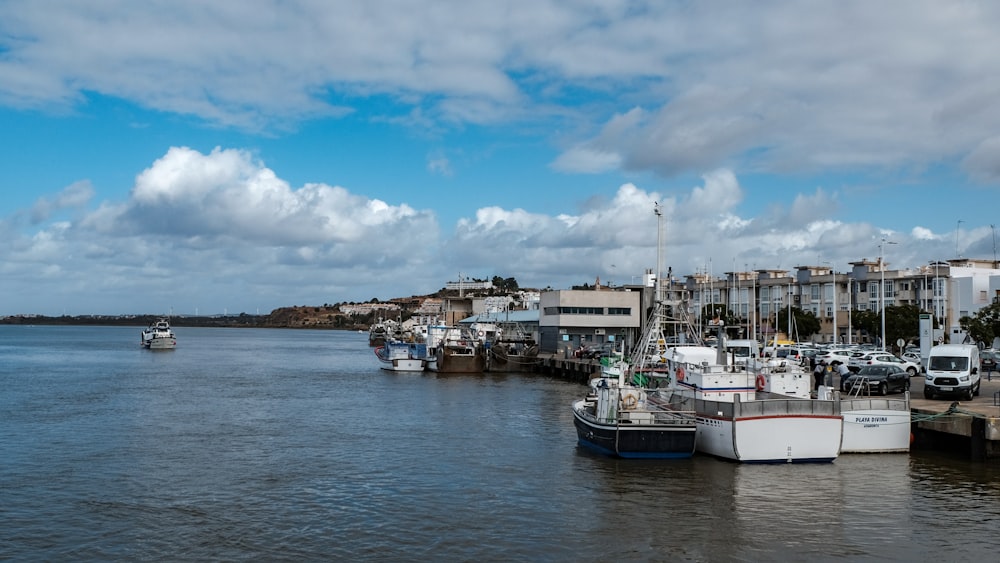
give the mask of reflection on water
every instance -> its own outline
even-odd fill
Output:
[[[530,561],[984,560],[999,547],[989,532],[1000,522],[1000,476],[995,466],[924,454],[846,455],[827,465],[741,465],[700,456],[685,460],[615,460],[578,448],[569,404],[587,390],[584,386],[528,374],[400,374],[381,371],[362,334],[327,332],[177,328],[178,349],[155,353],[138,348],[138,328],[0,327],[0,452],[0,559],[316,559]]]

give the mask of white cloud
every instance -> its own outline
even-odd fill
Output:
[[[917,227],[909,235],[862,223],[849,223],[835,216],[835,207],[805,214],[809,206],[829,206],[839,195],[822,190],[781,199],[753,215],[746,212],[764,191],[744,188],[731,170],[718,170],[705,175],[700,185],[663,193],[624,183],[606,199],[588,201],[576,211],[555,210],[550,215],[490,205],[457,222],[452,235],[443,238],[433,213],[355,194],[344,188],[315,183],[295,188],[247,151],[219,148],[207,154],[176,146],[138,175],[129,198],[121,202],[106,201],[82,217],[44,222],[30,229],[5,221],[9,244],[0,247],[0,268],[15,303],[37,303],[36,308],[86,304],[81,312],[187,312],[250,311],[288,305],[382,298],[434,292],[460,272],[477,277],[516,277],[522,286],[563,288],[600,279],[623,283],[656,266],[657,221],[653,202],[659,202],[664,218],[664,266],[679,276],[710,269],[717,274],[736,268],[793,268],[828,262],[845,271],[849,262],[877,256],[881,236],[889,235],[896,244],[886,251],[887,261],[905,267],[951,257],[955,243]],[[984,247],[990,234],[980,229],[965,234],[962,249]],[[77,186],[50,199],[82,205],[86,191]]]
[[[562,153],[552,164],[553,169],[563,172],[574,173],[586,173],[590,174],[606,172],[618,168],[622,159],[616,154],[580,146],[573,148]]]
[[[940,237],[936,235],[929,229],[922,227],[918,226],[911,229],[911,237],[915,240],[924,240],[928,241],[935,240],[939,239]]]
[[[88,181],[79,181],[68,186],[51,199],[43,197],[38,199],[30,212],[32,222],[39,223],[49,219],[52,214],[65,209],[81,209],[88,203],[95,193],[93,188]]]

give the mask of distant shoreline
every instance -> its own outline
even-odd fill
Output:
[[[352,327],[339,327],[321,324],[302,324],[276,321],[269,315],[250,315],[242,314],[230,316],[174,316],[166,317],[162,315],[124,315],[120,316],[104,315],[64,316],[55,317],[41,316],[11,316],[0,318],[0,325],[87,326],[133,326],[144,327],[161,318],[167,318],[172,326],[179,327],[263,328],[311,329],[351,331],[367,330],[367,327],[358,326]]]

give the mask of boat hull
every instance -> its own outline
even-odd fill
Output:
[[[722,458],[745,463],[820,463],[833,461],[839,455],[842,427],[842,419],[838,416],[804,415],[781,415],[732,419],[700,413],[698,419],[697,451]]]
[[[395,359],[380,368],[384,370],[396,372],[420,372],[424,371],[426,362],[421,359],[414,359],[405,358],[401,359]]]
[[[485,369],[485,359],[482,353],[477,349],[468,351],[464,350],[455,350],[448,348],[439,348],[436,354],[436,360],[432,365],[433,370],[440,373],[482,373]]]
[[[143,342],[143,346],[148,349],[155,350],[163,350],[174,349],[176,346],[176,339],[172,337],[156,337],[154,338],[148,339]]]
[[[697,451],[720,458],[747,463],[817,463],[834,461],[840,452],[843,433],[843,420],[837,401],[824,401],[813,399],[783,398],[761,393],[768,398],[746,401],[720,401],[693,397],[683,392],[673,395],[672,404],[695,411],[698,419]]]
[[[842,400],[842,412],[844,421],[842,453],[901,453],[910,451],[911,425],[909,401],[904,399],[853,398]]]
[[[678,459],[689,458],[695,453],[697,426],[690,420],[681,420],[675,424],[646,424],[641,422],[617,424],[598,421],[586,414],[580,402],[573,405],[574,423],[577,432],[579,445],[601,454],[630,459]]]

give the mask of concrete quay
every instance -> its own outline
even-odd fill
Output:
[[[911,426],[914,438],[912,448],[954,452],[978,461],[1000,461],[1000,374],[994,372],[990,381],[984,376],[981,381],[980,394],[971,401],[952,399],[940,399],[928,400],[923,398],[924,379],[922,375],[911,378]]]
[[[989,381],[985,376],[981,381],[980,395],[969,401],[942,398],[929,400],[923,398],[924,378],[922,374],[911,378],[911,428],[913,436],[912,449],[949,452],[977,461],[1000,461],[1000,373],[995,372]],[[542,355],[534,371],[584,385],[593,377],[600,375],[602,365],[596,360],[566,358],[562,355]]]

